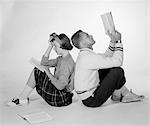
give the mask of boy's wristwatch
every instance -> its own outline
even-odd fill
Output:
[[[112,40],[111,43],[123,43],[121,42],[123,41],[119,40],[114,42]]]
[[[123,41],[120,40],[116,41],[116,43],[123,43],[121,42]]]

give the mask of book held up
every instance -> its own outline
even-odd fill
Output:
[[[104,26],[105,32],[108,36],[108,33],[113,33],[115,30],[115,25],[113,20],[112,13],[110,12],[106,13],[105,13],[101,15],[101,18]]]

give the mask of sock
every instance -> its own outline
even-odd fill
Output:
[[[122,95],[124,96],[130,92],[124,85],[121,89]]]
[[[124,85],[123,87],[122,87],[119,89],[114,91],[113,94],[114,95],[120,97],[122,93],[123,96],[130,92]]]
[[[26,84],[23,90],[19,96],[19,99],[27,99],[27,98],[33,90],[33,88],[32,88]]]
[[[121,97],[121,90],[119,88],[117,91],[116,89],[113,93],[114,96]]]

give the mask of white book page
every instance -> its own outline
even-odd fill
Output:
[[[33,65],[33,66],[38,68],[40,71],[44,72],[45,68],[45,66],[40,65],[40,61],[36,60],[38,59],[32,58],[28,61]]]
[[[110,29],[110,33],[112,33],[115,29],[114,21],[113,20],[112,13],[110,12],[106,14],[109,22]]]
[[[106,35],[107,33],[108,35],[109,29],[109,23],[107,17],[107,15],[101,15],[101,16],[103,23]]]
[[[41,123],[44,122],[52,120],[52,116],[47,113],[43,111],[39,112],[34,112],[27,114],[18,114],[18,115],[31,124]]]

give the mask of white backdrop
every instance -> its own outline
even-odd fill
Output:
[[[10,89],[14,90],[21,89],[24,85],[33,67],[28,61],[32,56],[40,60],[42,56],[48,45],[48,40],[49,34],[53,32],[60,33],[66,33],[70,38],[73,33],[80,29],[92,34],[96,42],[94,49],[97,52],[104,52],[107,48],[110,40],[105,34],[100,14],[111,11],[113,15],[114,20],[117,30],[122,33],[122,40],[124,44],[124,62],[123,66],[126,72],[127,84],[128,87],[141,92],[148,91],[148,78],[149,74],[148,59],[148,42],[150,39],[148,35],[149,31],[149,26],[148,22],[149,16],[148,0],[129,0],[125,1],[113,0],[69,0],[12,0],[0,0],[0,30],[1,38],[0,36],[1,46],[0,52],[1,60],[1,89],[9,90]],[[75,60],[79,51],[74,48],[71,52],[72,55]],[[53,50],[51,57],[55,57],[56,55]]]

